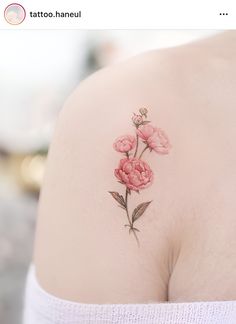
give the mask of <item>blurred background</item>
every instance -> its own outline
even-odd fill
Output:
[[[36,217],[37,203],[45,167],[45,163],[57,116],[66,98],[82,79],[97,70],[105,66],[110,65],[136,54],[153,49],[176,46],[216,33],[212,31],[194,30],[163,31],[157,30],[135,31],[119,30],[102,31],[54,30],[47,31],[31,30],[0,31],[1,46],[0,57],[0,324],[20,324],[25,279],[31,258]]]

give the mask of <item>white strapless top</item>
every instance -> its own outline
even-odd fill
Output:
[[[104,324],[155,324],[236,324],[236,301],[181,302],[177,303],[168,302],[160,303],[136,304],[91,304],[72,302],[58,298],[44,291],[37,281],[33,265],[29,271],[26,285],[24,314],[23,319],[23,324]]]

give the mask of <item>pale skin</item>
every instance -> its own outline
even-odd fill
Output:
[[[61,298],[84,303],[131,303],[236,300],[236,202],[235,195],[236,173],[235,169],[236,161],[236,31],[228,31],[197,42],[175,48],[149,52],[103,70],[84,81],[68,99],[60,115],[50,151],[45,179],[40,200],[34,258],[38,280],[44,289]],[[159,158],[153,153],[147,157],[155,175],[155,183],[142,191],[142,201],[153,200],[143,216],[138,221],[140,248],[124,226],[125,216],[107,192],[111,189],[120,191],[122,185],[115,181],[113,173],[118,161],[111,144],[118,134],[129,133],[132,113],[142,106],[148,107],[152,121],[164,128],[170,138],[172,149],[169,155]],[[136,194],[133,204],[140,202],[140,197]]]

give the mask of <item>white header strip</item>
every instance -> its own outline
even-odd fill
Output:
[[[0,4],[0,28],[3,29],[236,29],[236,2],[232,0],[164,0],[160,1],[156,0],[101,0],[97,1],[93,0],[68,0],[64,1],[46,0],[35,1],[25,0],[19,0],[19,4],[25,8],[26,13],[26,17],[22,23],[18,25],[12,25],[7,22],[4,17],[4,11],[7,6],[14,2],[3,0]],[[13,15],[10,11],[9,19],[14,19]]]

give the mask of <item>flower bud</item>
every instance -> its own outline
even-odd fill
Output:
[[[132,120],[134,124],[136,127],[140,126],[143,122],[143,117],[140,115],[138,115],[134,113],[133,118],[132,116]]]
[[[145,108],[140,108],[139,111],[142,116],[145,115],[143,116],[147,117],[147,112],[149,111]]]

